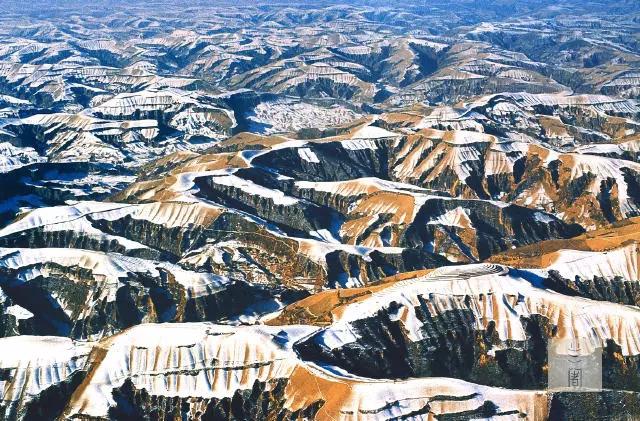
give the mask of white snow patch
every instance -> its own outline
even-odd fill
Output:
[[[345,149],[352,150],[376,150],[377,146],[374,140],[370,139],[351,139],[342,141],[342,145]]]
[[[314,163],[318,163],[320,162],[316,154],[309,148],[301,148],[297,149],[299,156],[304,160],[308,162]]]
[[[24,319],[28,319],[34,316],[34,314],[29,311],[23,307],[22,307],[18,305],[12,305],[6,309],[6,314],[9,314],[14,316],[15,318],[19,320]]]
[[[368,125],[356,130],[351,136],[351,139],[380,139],[400,136],[399,134],[392,132],[382,128],[376,126],[372,126]]]
[[[285,195],[282,191],[267,188],[251,181],[239,177],[235,175],[228,175],[224,176],[217,176],[210,179],[217,184],[237,188],[247,193],[271,199],[275,204],[288,206],[298,204],[299,200],[293,197]]]
[[[535,212],[534,215],[534,219],[539,222],[544,223],[551,223],[556,221],[554,218],[549,215],[542,212]]]

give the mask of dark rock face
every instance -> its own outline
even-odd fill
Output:
[[[48,421],[56,419],[61,415],[69,399],[85,377],[87,373],[84,371],[78,371],[64,381],[56,383],[41,391],[37,396],[26,402],[3,402],[0,406],[0,417],[6,420],[27,420]],[[0,380],[8,380],[16,373],[4,373],[0,372]],[[3,374],[6,374],[6,379],[3,379]]]
[[[259,156],[252,161],[257,166],[277,168],[279,173],[299,180],[312,181],[342,181],[367,177],[376,177],[388,180],[389,171],[388,140],[371,140],[376,149],[367,149],[353,150],[345,148],[340,142],[332,142],[313,145],[313,150],[317,156],[322,157],[322,163],[312,163],[301,158],[295,149],[288,148],[272,151],[265,155]]]
[[[636,419],[640,411],[640,394],[637,392],[632,392],[620,390],[602,390],[604,391],[584,392],[579,393],[567,392],[554,392],[550,403],[549,420],[571,421],[586,420],[625,420]]]
[[[351,254],[341,251],[332,252],[326,255],[328,269],[327,274],[328,286],[332,288],[344,285],[349,278],[358,278],[373,281],[404,272],[437,267],[452,264],[442,256],[427,252],[420,248],[414,249],[405,249],[399,254],[384,253],[376,251],[369,254],[367,261],[361,256]]]
[[[564,278],[556,271],[552,270],[544,281],[544,285],[548,288],[566,295],[575,296],[579,296],[599,301],[607,301],[615,303],[638,306],[640,303],[640,286],[636,280],[626,280],[618,276],[611,280],[600,277],[595,277],[589,281],[576,276],[575,280],[571,280]]]
[[[13,336],[21,334],[30,334],[36,330],[31,326],[31,323],[26,323],[17,319],[14,315],[7,314],[3,314],[0,318],[0,337],[4,337]],[[8,306],[7,307],[6,302],[1,308],[4,312]]]
[[[88,236],[81,232],[68,230],[52,231],[47,231],[40,229],[32,229],[30,230],[8,235],[0,238],[0,245],[4,247],[31,248],[70,248],[90,250],[104,252],[111,252],[136,257],[152,259],[159,259],[164,258],[170,261],[170,255],[164,254],[152,249],[137,249],[131,250],[126,248],[114,239],[105,239]]]
[[[294,206],[276,203],[272,200],[247,194],[238,188],[218,185],[211,179],[196,183],[200,189],[204,198],[256,215],[267,220],[271,221],[286,232],[292,235],[303,236],[310,231],[325,229],[335,232],[336,227],[340,225],[341,216],[330,208],[317,206],[311,203],[300,202]]]
[[[505,207],[497,207],[488,202],[474,201],[465,203],[456,201],[435,199],[427,201],[419,211],[414,221],[403,235],[401,243],[416,247],[431,244],[437,236],[436,231],[444,229],[434,225],[422,224],[459,206],[465,206],[469,211],[469,218],[475,231],[472,239],[465,238],[465,231],[450,227],[444,227],[451,239],[461,250],[466,255],[483,260],[495,253],[506,250],[512,246],[531,244],[550,238],[570,238],[583,232],[582,228],[575,224],[566,224],[556,218],[550,217],[548,222],[537,221],[534,212],[529,209],[512,205]]]
[[[273,419],[284,420],[313,419],[324,402],[318,401],[310,404],[303,410],[291,412],[283,408],[284,398],[284,392],[287,382],[286,380],[275,381],[268,385],[264,382],[256,381],[252,389],[236,391],[231,397],[223,398],[184,398],[150,395],[145,389],[137,390],[129,378],[123,385],[112,392],[116,405],[109,411],[110,418],[118,420],[133,419],[153,421],[171,421],[176,419],[193,420],[197,419],[208,420],[260,420]]]
[[[624,356],[620,346],[611,340],[608,340],[603,350],[603,387],[613,389],[629,391],[640,392],[640,380],[638,376],[640,373],[640,359],[637,355],[633,356]]]
[[[458,378],[486,385],[520,389],[538,389],[546,387],[546,374],[543,370],[547,355],[547,338],[553,329],[544,318],[537,317],[523,321],[529,336],[526,342],[501,342],[491,323],[485,331],[476,330],[473,326],[473,316],[471,312],[461,311],[449,311],[437,316],[431,316],[421,308],[416,308],[416,315],[423,324],[421,330],[426,338],[416,342],[409,339],[400,324],[389,319],[389,312],[394,312],[394,302],[388,309],[380,312],[375,318],[363,319],[350,324],[359,341],[331,350],[321,344],[321,332],[309,339],[296,345],[296,350],[302,358],[336,365],[358,375],[375,378],[448,377]],[[501,347],[492,354],[487,352],[497,346]],[[428,304],[423,300],[425,309]]]
[[[448,311],[436,316],[429,315],[427,297],[420,297],[422,306],[415,308],[416,316],[424,324],[420,329],[424,339],[417,341],[410,340],[400,322],[391,320],[389,315],[397,310],[394,302],[375,316],[351,322],[350,326],[358,340],[332,349],[323,344],[323,330],[296,344],[295,348],[301,358],[336,366],[360,376],[374,378],[445,377],[457,378],[480,384],[515,389],[543,389],[547,387],[547,349],[549,338],[556,334],[558,327],[550,324],[548,319],[539,315],[520,319],[526,334],[526,341],[500,340],[496,331],[494,322],[490,322],[485,330],[478,330],[471,311]],[[638,357],[623,357],[619,346],[610,340],[603,355],[603,387],[640,391]]]
[[[0,225],[5,226],[19,213],[21,207],[29,207],[54,206],[63,204],[68,200],[77,200],[80,191],[86,200],[102,200],[126,186],[132,179],[132,171],[117,165],[86,162],[49,162],[45,163],[33,163],[5,172],[0,172],[0,185],[4,186],[0,191]]]
[[[1,320],[5,337],[19,334],[67,336],[76,339],[84,339],[112,334],[144,322],[179,322],[220,321],[242,316],[254,305],[266,305],[276,299],[288,304],[309,294],[303,290],[297,290],[280,287],[270,288],[241,281],[234,281],[205,295],[193,297],[189,296],[182,285],[176,282],[171,273],[162,271],[159,278],[130,272],[115,292],[115,300],[109,300],[102,288],[113,288],[106,286],[87,269],[70,269],[54,264],[38,267],[34,266],[25,270],[47,270],[58,273],[50,276],[38,276],[26,282],[15,281],[20,271],[14,270],[3,270],[0,285],[4,294],[14,303],[33,313],[33,317],[23,320],[16,320],[12,315],[4,315]],[[95,301],[88,311],[85,303]]]

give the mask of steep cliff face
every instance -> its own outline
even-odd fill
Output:
[[[478,265],[438,269],[424,276],[402,281],[358,297],[349,303],[332,309],[332,324],[294,347],[303,358],[339,366],[349,372],[366,377],[383,378],[398,378],[431,376],[459,378],[488,385],[522,389],[538,389],[546,386],[547,343],[550,338],[584,341],[584,353],[595,347],[605,347],[604,364],[612,369],[604,374],[603,385],[613,387],[627,380],[621,373],[629,364],[634,365],[639,352],[633,343],[637,323],[635,310],[619,305],[593,301],[585,305],[584,300],[562,296],[533,287],[530,282],[538,275],[521,270],[515,271],[499,266]]]
[[[0,339],[2,345],[1,368],[2,376],[0,380],[3,390],[3,398],[0,407],[0,414],[6,419],[53,419],[61,414],[70,397],[85,377],[92,347],[90,344],[74,343],[70,339],[50,336],[23,336],[19,337]]]
[[[17,334],[55,335],[66,336],[78,339],[97,339],[144,322],[166,322],[212,320],[249,320],[264,311],[273,311],[283,304],[307,295],[306,291],[255,284],[209,273],[187,271],[175,265],[134,258],[112,253],[107,254],[85,250],[48,248],[44,249],[2,249],[1,288],[6,296],[26,314],[17,323]]]

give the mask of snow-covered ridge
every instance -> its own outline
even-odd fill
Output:
[[[81,230],[85,228],[87,233],[95,233],[100,232],[92,226],[88,219],[113,221],[128,216],[135,219],[145,220],[171,228],[193,224],[198,225],[205,225],[211,222],[220,212],[220,208],[202,203],[196,202],[156,202],[145,204],[128,204],[124,203],[83,201],[72,205],[35,209],[16,222],[0,230],[0,237],[10,235],[24,231],[39,228],[52,231],[73,230]]]
[[[307,103],[281,100],[270,102],[262,102],[252,110],[252,114],[249,118],[252,124],[251,130],[266,134],[292,131],[296,131],[307,128],[321,128],[336,126],[351,122],[361,117],[361,115],[341,106],[337,105],[330,108],[322,107]]]
[[[420,188],[410,184],[390,181],[372,177],[364,178],[343,181],[313,182],[307,181],[296,181],[295,184],[299,189],[313,189],[318,191],[329,192],[342,196],[357,196],[363,194],[369,194],[380,190],[391,191],[400,193],[415,192],[421,192],[428,193],[429,190]]]
[[[640,281],[640,254],[638,249],[639,245],[635,242],[609,251],[599,252],[568,250],[561,250],[545,257],[550,260],[549,265],[545,269],[558,271],[564,277],[572,280],[579,277],[585,280],[590,280],[597,276],[607,279],[612,279],[616,277],[620,277],[625,280],[632,281]]]
[[[296,204],[300,201],[295,198],[288,196],[281,191],[267,188],[248,180],[239,177],[235,175],[222,175],[209,178],[213,183],[225,186],[239,189],[246,193],[270,199],[277,205],[291,206]]]
[[[169,273],[176,282],[184,287],[188,296],[196,297],[209,294],[227,284],[229,280],[225,277],[201,272],[196,272],[185,270],[178,266],[167,262],[158,262],[112,253],[106,253],[88,250],[60,248],[32,249],[23,249],[0,248],[0,268],[12,269],[19,271],[17,277],[23,281],[28,281],[38,276],[48,276],[50,271],[45,264],[51,263],[70,268],[77,267],[89,270],[93,279],[103,284],[101,295],[109,301],[115,301],[117,290],[128,277],[132,273],[146,274],[157,278],[161,277],[161,272]]]
[[[83,384],[67,409],[68,414],[102,417],[107,416],[108,408],[115,404],[111,391],[130,378],[136,388],[145,389],[152,395],[214,398],[230,397],[238,390],[251,389],[256,381],[266,382],[270,380],[289,377],[298,362],[290,347],[294,341],[313,332],[316,328],[302,327],[281,328],[277,327],[232,327],[215,325],[210,323],[192,323],[188,324],[140,325],[106,340],[99,345],[106,354]]]
[[[604,110],[616,110],[624,112],[638,112],[638,104],[633,100],[622,99],[603,95],[569,95],[531,94],[522,93],[518,94],[512,94],[508,95],[525,106],[535,106],[539,105],[556,106],[587,105],[592,105],[597,106]]]
[[[88,358],[92,348],[92,344],[75,342],[67,338],[57,337],[17,336],[17,337],[0,338],[0,368],[9,372],[7,376],[0,380],[0,397],[2,398],[3,406],[11,408],[15,405],[24,405],[35,399],[39,398],[41,393],[48,388],[66,380],[80,371],[87,369]]]
[[[521,317],[527,318],[537,314],[545,317],[558,328],[557,338],[579,341],[585,345],[584,352],[590,352],[596,347],[603,347],[609,338],[621,346],[623,355],[640,355],[640,343],[636,339],[640,330],[640,313],[626,306],[565,296],[537,288],[519,274],[501,266],[484,264],[455,267],[442,267],[425,276],[398,283],[334,311],[334,323],[319,336],[325,347],[336,348],[359,339],[351,327],[351,322],[374,316],[382,309],[387,308],[392,301],[399,305],[395,317],[402,322],[412,341],[423,340],[422,323],[416,316],[415,309],[426,303],[429,312],[434,316],[449,311],[466,309],[472,311],[474,328],[482,331],[491,322],[495,323],[495,328],[501,340],[525,341],[527,336]]]
[[[229,129],[237,125],[233,112],[215,104],[212,99],[195,92],[191,92],[173,88],[160,89],[150,88],[139,92],[119,94],[93,108],[92,112],[100,116],[111,118],[118,118],[135,119],[137,114],[149,117],[159,118],[167,122],[169,126],[182,131],[189,135],[198,135],[218,139],[224,137]]]
[[[357,413],[370,420],[420,410],[436,396],[451,395],[452,399],[440,399],[431,411],[442,414],[474,409],[489,399],[505,411],[510,410],[530,414],[546,402],[546,396],[534,391],[506,390],[476,385],[456,379],[434,378],[386,382],[341,374],[298,359],[290,348],[292,343],[313,333],[315,328],[290,326],[284,327],[256,327],[228,328],[204,323],[159,326],[142,325],[99,344],[105,355],[93,369],[65,411],[67,415],[104,416],[115,403],[110,392],[130,378],[135,387],[156,396],[216,398],[231,397],[237,391],[251,389],[256,381],[265,382],[268,391],[276,379],[288,379],[284,394],[284,407],[291,411],[303,409],[315,401],[323,401],[320,419],[331,419],[345,413]]]
[[[45,158],[40,156],[33,148],[22,148],[14,146],[7,142],[2,142],[0,145],[0,173],[8,172],[10,171],[35,162],[41,162],[45,161]]]

